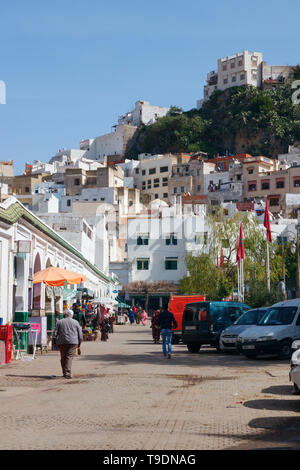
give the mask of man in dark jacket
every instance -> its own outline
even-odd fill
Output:
[[[174,316],[172,312],[169,312],[167,308],[163,308],[159,314],[157,322],[161,329],[161,330],[163,353],[165,357],[171,358],[172,350],[172,328],[177,328],[177,323]]]
[[[77,320],[73,320],[73,310],[65,310],[64,313],[64,319],[57,321],[52,340],[58,347],[61,357],[61,365],[64,377],[68,379],[72,379],[71,372],[72,360],[75,354],[77,348],[79,348],[82,341],[82,330]]]

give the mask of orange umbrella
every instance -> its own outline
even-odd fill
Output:
[[[33,284],[44,283],[48,286],[64,286],[66,280],[68,284],[79,284],[82,282],[86,281],[86,276],[72,271],[50,266],[47,268],[34,274]]]

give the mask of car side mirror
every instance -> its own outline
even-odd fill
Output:
[[[291,347],[293,351],[298,350],[300,347],[300,340],[297,340],[293,341],[293,342]]]

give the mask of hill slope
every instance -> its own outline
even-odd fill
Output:
[[[254,87],[234,87],[223,92],[217,91],[213,94],[209,101],[205,102],[201,110],[193,109],[189,111],[179,113],[178,108],[172,107],[168,115],[150,126],[141,126],[135,136],[135,140],[126,158],[136,158],[139,153],[166,153],[206,151],[211,155],[230,153],[249,153],[253,155],[262,155],[274,157],[279,153],[287,152],[288,145],[300,140],[300,106],[292,103],[292,89],[287,85],[275,90],[262,91]]]

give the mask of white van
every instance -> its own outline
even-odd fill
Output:
[[[260,321],[258,325],[248,328],[237,337],[237,347],[238,351],[247,357],[252,358],[257,356],[266,354],[271,355],[279,355],[279,358],[286,359],[291,357],[292,350],[291,346],[293,341],[300,338],[300,299],[295,299],[284,301],[277,303],[270,307]]]

